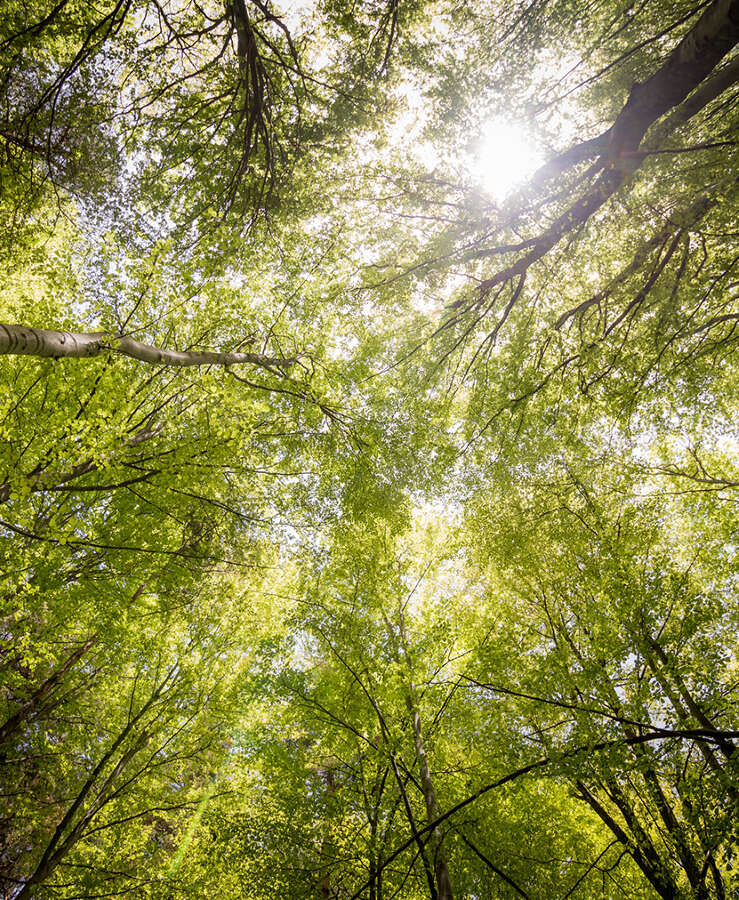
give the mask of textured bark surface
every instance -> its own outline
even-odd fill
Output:
[[[610,133],[609,152],[612,157],[625,150],[635,150],[651,124],[681,102],[707,77],[739,40],[739,0],[716,0],[706,10],[658,70],[644,82],[635,84],[624,107],[615,121]]]
[[[649,134],[649,146],[657,148],[664,138],[739,80],[739,60],[734,59],[711,75],[713,71],[739,41],[739,0],[714,0],[656,72],[643,82],[634,84],[625,104],[611,126],[598,136],[576,144],[547,162],[533,175],[532,184],[539,187],[581,162],[598,157],[616,158],[622,153],[635,152],[652,125],[657,130]],[[665,120],[655,125],[665,115]]]
[[[223,366],[248,364],[269,368],[287,368],[296,362],[296,358],[277,358],[249,352],[176,351],[145,344],[125,335],[103,332],[90,333],[59,331],[35,328],[21,325],[0,323],[0,354],[13,355],[26,355],[53,359],[95,357],[109,352],[116,353],[149,364],[182,367],[213,365]]]

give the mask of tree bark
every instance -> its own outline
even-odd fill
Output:
[[[405,628],[402,608],[399,612],[400,634],[404,658],[408,669],[408,681],[406,691],[406,705],[411,717],[415,753],[426,810],[428,824],[432,823],[441,817],[428,760],[420,713],[417,688],[414,681]],[[433,853],[433,863],[437,889],[438,900],[453,900],[453,890],[443,845],[443,836],[439,827],[435,826],[431,831],[429,843]]]
[[[615,156],[624,151],[636,149],[652,123],[683,101],[700,84],[739,41],[739,0],[715,0],[704,12],[657,71],[645,81],[634,85],[626,103],[610,129],[609,155]]]
[[[671,666],[669,657],[657,640],[647,634],[647,641],[659,660],[664,671],[660,672],[658,667],[650,656],[645,657],[651,669],[672,700],[672,693],[669,688],[664,672],[669,673],[688,709],[698,723],[705,728],[720,731],[705,713],[700,704],[695,699],[680,675],[677,666]],[[736,749],[734,744],[730,740],[722,741],[718,743],[727,758],[731,757]],[[680,706],[673,701],[673,705],[680,711]]]
[[[739,81],[739,57],[735,57],[730,62],[714,72],[677,107],[672,110],[667,116],[649,130],[646,136],[648,147],[658,149],[662,146],[665,139],[674,131],[689,120],[715,99]]]
[[[575,145],[547,162],[533,175],[532,183],[542,185],[580,162],[605,155],[616,156],[625,151],[635,151],[653,123],[673,110],[650,137],[650,145],[659,146],[664,138],[736,82],[739,75],[739,60],[734,60],[704,81],[739,40],[739,3],[735,0],[715,0],[670,54],[660,68],[644,82],[634,85],[625,104],[611,126],[598,136]]]
[[[440,812],[429,767],[418,704],[416,685],[410,683],[406,701],[411,717],[416,756],[428,819],[429,824],[439,818]],[[431,833],[430,843],[433,853],[433,862],[439,900],[453,900],[453,892],[450,876],[442,843],[443,837],[439,828],[435,827]]]
[[[320,884],[321,898],[330,898],[332,894],[331,878],[333,857],[335,853],[330,832],[330,821],[327,820],[325,833],[320,848],[319,855],[322,872]],[[319,766],[318,773],[325,783],[327,803],[336,791],[336,784],[333,769],[327,764],[326,766]]]
[[[13,355],[26,355],[52,359],[73,358],[90,358],[113,352],[148,364],[181,367],[212,365],[224,366],[249,364],[271,369],[287,369],[296,362],[297,358],[270,357],[263,354],[246,352],[181,351],[169,350],[137,341],[127,335],[108,332],[68,332],[34,328],[22,325],[0,323],[0,354]]]

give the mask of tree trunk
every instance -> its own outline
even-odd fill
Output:
[[[320,886],[321,897],[326,900],[332,896],[331,879],[331,869],[334,853],[334,848],[330,833],[330,820],[326,826],[326,833],[322,841],[319,855],[322,872]],[[319,766],[318,774],[325,782],[327,803],[335,793],[336,785],[333,769],[329,766]]]
[[[625,151],[635,151],[652,124],[665,115],[670,113],[649,137],[649,145],[657,148],[668,134],[685,122],[736,82],[739,72],[739,60],[734,60],[707,79],[707,77],[739,40],[739,3],[735,0],[716,0],[706,10],[657,71],[644,82],[634,85],[624,106],[611,126],[598,136],[575,145],[544,164],[533,176],[532,182],[540,186],[580,162],[604,155],[616,156]]]
[[[419,710],[416,686],[411,681],[406,701],[411,716],[416,756],[427,814],[428,824],[439,818],[440,812],[428,762]],[[440,830],[437,826],[431,833],[430,843],[433,853],[433,862],[439,900],[453,900],[452,885],[442,844],[443,838]]]
[[[0,744],[5,743],[10,736],[19,728],[24,721],[32,717],[37,713],[44,702],[61,682],[63,678],[74,665],[98,640],[99,633],[96,633],[93,637],[87,640],[70,654],[67,658],[32,694],[6,721],[0,728]]]
[[[45,358],[92,358],[111,351],[148,364],[182,367],[210,365],[226,366],[241,364],[248,364],[269,368],[284,369],[294,364],[298,358],[278,358],[250,352],[175,351],[141,343],[126,335],[107,332],[78,333],[34,328],[26,326],[0,323],[0,354],[15,355],[27,355]]]
[[[598,137],[571,148],[545,165],[533,177],[533,183],[541,183],[579,161],[596,156],[602,157],[603,170],[590,191],[576,201],[534,240],[524,243],[530,250],[513,263],[479,284],[479,297],[487,297],[493,288],[523,274],[550,251],[566,235],[587,222],[637,171],[646,155],[640,148],[641,141],[653,124],[683,102],[695,90],[696,96],[672,120],[672,127],[680,125],[734,82],[737,74],[734,64],[730,64],[701,90],[696,90],[739,40],[739,0],[716,0],[707,9],[655,73],[644,82],[635,84],[625,104],[609,129]],[[666,125],[659,132],[660,139],[667,135]],[[449,307],[454,308],[468,301],[458,301]]]
[[[68,852],[78,841],[83,829],[94,816],[104,801],[107,790],[142,746],[145,731],[121,757],[101,786],[95,798],[84,811],[84,804],[105,768],[151,707],[158,701],[174,671],[173,667],[135,716],[130,717],[121,731],[90,773],[73,801],[57,826],[34,871],[16,895],[16,900],[24,900],[29,897],[34,886],[43,882],[55,871]]]
[[[739,40],[739,0],[715,0],[704,12],[659,69],[644,82],[634,85],[627,101],[610,130],[609,155],[615,156],[624,151],[635,150],[652,123],[684,100],[711,72]]]
[[[416,761],[419,770],[421,786],[425,802],[428,825],[441,817],[427,755],[419,707],[417,687],[414,682],[402,610],[399,610],[400,633],[403,653],[408,671],[408,682],[406,692],[406,704],[411,717]],[[438,900],[453,900],[452,885],[443,846],[443,836],[438,826],[432,829],[429,841],[432,850]]]
[[[650,840],[640,827],[623,803],[618,805],[633,835],[631,839],[595,796],[582,781],[578,779],[576,783],[579,790],[579,797],[591,807],[612,833],[628,850],[634,861],[658,894],[664,900],[673,900],[678,895],[677,886],[668,870],[664,867]]]

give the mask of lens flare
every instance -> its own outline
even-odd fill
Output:
[[[531,137],[522,126],[499,119],[493,119],[488,122],[479,145],[478,158],[478,176],[485,191],[498,201],[502,201],[517,187],[525,183],[542,163],[544,159],[535,146]]]

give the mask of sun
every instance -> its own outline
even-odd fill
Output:
[[[544,160],[537,148],[531,136],[523,126],[501,119],[496,118],[487,121],[478,147],[477,162],[478,170],[477,175],[485,191],[496,201],[502,201],[517,187],[527,181]]]

